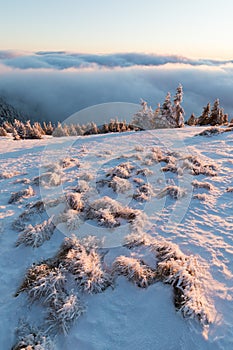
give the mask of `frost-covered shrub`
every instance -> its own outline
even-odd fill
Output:
[[[21,178],[23,179],[18,179],[13,182],[15,184],[30,184],[31,182],[31,180],[27,178]]]
[[[26,198],[33,197],[31,196],[35,195],[35,193],[32,187],[30,185],[27,189],[21,190],[17,192],[12,193],[12,194],[8,202],[10,204],[12,204],[20,201],[21,199]]]
[[[134,193],[133,198],[138,201],[143,202],[150,200],[150,199],[154,192],[153,191],[153,187],[149,184],[144,184],[137,188],[136,193]]]
[[[143,245],[149,247],[151,251],[155,253],[157,260],[157,265],[155,271],[154,271],[156,279],[173,286],[174,294],[174,303],[177,309],[181,311],[184,317],[197,318],[203,326],[213,321],[213,313],[215,312],[213,303],[207,298],[206,293],[209,281],[209,272],[197,258],[193,255],[189,256],[183,253],[176,244],[169,242],[164,239],[153,238],[147,234],[141,233],[140,235],[134,234],[128,235],[125,239],[125,243],[124,245],[130,249]],[[123,261],[126,259],[123,256]]]
[[[13,346],[11,350],[55,350],[54,344],[53,344],[51,339],[46,335],[45,335],[38,329],[34,327],[31,327],[28,323],[24,322],[21,321],[17,329],[16,330],[17,343]]]
[[[17,219],[13,221],[12,227],[17,230],[21,231],[25,228],[26,224],[32,217],[33,216],[39,214],[39,215],[45,211],[45,205],[43,201],[40,200],[36,202],[28,205],[27,204],[27,209],[22,213],[21,213]]]
[[[66,270],[72,273],[77,283],[79,289],[83,292],[91,294],[95,293],[99,293],[103,291],[112,284],[112,280],[110,275],[103,269],[102,262],[102,258],[94,248],[92,250],[91,244],[84,243],[84,245],[75,237],[70,238],[66,238],[60,248],[53,260],[56,267],[60,263]]]
[[[83,246],[81,254],[74,249],[69,251],[65,260],[65,265],[69,271],[73,274],[77,283],[79,289],[83,292],[89,293],[90,294],[99,293],[103,291],[112,284],[110,274],[103,270],[100,255],[96,251],[92,250],[89,253]]]
[[[83,180],[87,182],[92,181],[94,179],[94,175],[88,172],[82,172],[84,173],[80,173],[79,176],[78,174],[79,180]]]
[[[195,256],[188,256],[182,253],[178,246],[175,244],[161,240],[153,239],[151,245],[152,249],[156,254],[158,260],[156,272],[158,278],[164,282],[172,285],[174,289],[174,302],[177,309],[181,311],[184,317],[189,317],[198,319],[202,325],[210,323],[212,319],[213,306],[207,298],[205,294],[208,284],[206,277],[208,275],[208,271],[200,264]]]
[[[4,171],[0,173],[0,180],[3,179],[9,179],[15,176],[20,175],[20,172],[17,171],[9,172]]]
[[[26,228],[24,230],[19,236],[16,243],[16,246],[23,244],[26,246],[32,246],[33,248],[40,247],[45,241],[50,240],[51,236],[52,236],[55,229],[55,226],[53,222],[52,223],[53,217],[48,220],[45,220],[42,224],[38,224],[34,226],[30,225]]]
[[[183,162],[183,163],[182,167],[191,171],[191,174],[196,175],[200,175],[200,174],[208,176],[216,176],[217,173],[216,172],[217,168],[215,164],[210,164],[201,159],[197,156],[188,156]]]
[[[131,188],[131,184],[127,179],[116,176],[114,176],[112,180],[112,181],[109,182],[109,185],[115,192],[120,193],[124,193],[130,190]]]
[[[138,178],[136,177],[132,179],[137,185],[140,185],[145,184],[145,180],[141,179],[143,178]]]
[[[124,163],[122,163],[113,168],[108,171],[107,176],[110,176],[112,178],[115,176],[126,179],[130,177],[131,176],[131,172],[134,168],[134,166],[128,162]]]
[[[75,189],[76,192],[81,193],[85,193],[89,191],[90,189],[88,182],[84,180],[79,180],[78,183],[77,187]]]
[[[156,273],[148,266],[141,260],[136,259],[131,257],[122,256],[118,256],[115,260],[113,264],[113,270],[115,274],[126,276],[128,280],[134,283],[139,287],[144,288],[148,287],[151,284],[155,282],[156,278]]]
[[[25,277],[21,285],[14,296],[18,296],[22,292],[27,292],[28,296],[31,301],[36,301],[36,300],[44,302],[53,299],[56,295],[57,292],[63,291],[65,282],[65,278],[63,272],[60,268],[49,266],[51,265],[45,262],[36,265],[34,263],[27,271]]]
[[[68,158],[61,159],[59,163],[59,165],[63,168],[69,168],[75,166],[79,166],[79,164],[78,160],[70,157],[66,157]]]
[[[151,243],[151,236],[142,232],[140,233],[133,233],[126,236],[124,240],[124,246],[128,248],[129,249],[140,246],[145,245],[143,246],[150,245]]]
[[[168,164],[160,169],[162,170],[160,171],[166,172],[171,171],[169,172],[176,173],[177,173],[178,168],[177,159],[173,156],[168,156],[163,160]]]
[[[137,211],[128,207],[124,207],[118,202],[106,196],[96,200],[90,203],[86,206],[85,211],[85,215],[86,219],[97,220],[98,224],[107,227],[115,227],[120,225],[120,218],[127,220],[128,222],[132,222],[136,217]]]
[[[81,194],[79,193],[71,192],[66,194],[66,200],[70,208],[77,211],[82,211],[84,206]]]
[[[175,199],[179,199],[185,196],[186,196],[187,192],[186,189],[181,188],[178,186],[173,185],[169,185],[165,187],[161,192],[157,194],[157,196],[159,199],[164,197],[165,196],[169,195],[171,198]]]
[[[205,193],[198,193],[194,195],[193,196],[194,199],[199,199],[201,201],[207,201],[208,199],[208,195]]]
[[[62,173],[58,171],[56,172],[47,172],[38,176],[33,179],[33,182],[34,184],[39,186],[40,185],[45,187],[50,186],[58,186],[60,185],[62,181],[61,177]]]
[[[144,152],[144,147],[141,145],[137,145],[134,147],[135,151],[142,152]]]
[[[207,182],[201,182],[197,180],[196,180],[192,181],[192,183],[193,187],[198,188],[203,188],[209,190],[213,190],[213,185]]]
[[[227,187],[226,190],[226,192],[233,192],[233,187]]]
[[[209,136],[218,135],[224,132],[224,130],[220,128],[216,127],[213,127],[206,129],[199,133],[194,136]]]
[[[146,155],[146,159],[148,159],[152,161],[153,162],[157,163],[162,161],[164,157],[162,152],[161,148],[157,147],[153,147],[151,150],[151,152]]]
[[[61,333],[67,335],[70,329],[74,323],[84,312],[85,308],[76,295],[72,294],[68,295],[64,293],[60,293],[58,297],[51,304],[49,308],[46,322],[47,324],[47,332],[56,333],[54,334]]]
[[[140,169],[136,171],[136,175],[141,175],[146,177],[152,175],[153,173],[153,171],[147,168],[142,168],[144,169]]]
[[[55,224],[57,225],[61,223],[66,223],[67,227],[70,232],[77,230],[83,222],[82,218],[77,211],[77,210],[70,209],[58,215],[55,219]]]
[[[44,304],[46,305],[50,305],[57,297],[60,294],[64,291],[65,283],[65,276],[63,272],[60,268],[53,268],[46,276],[42,276],[36,280],[32,286],[27,291],[28,296],[31,301],[40,301]]]

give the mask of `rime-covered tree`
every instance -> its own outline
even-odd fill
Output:
[[[7,132],[6,132],[5,128],[0,126],[0,136],[7,136]]]
[[[161,109],[161,117],[165,119],[171,126],[171,127],[175,127],[176,126],[176,122],[174,117],[174,113],[171,101],[171,95],[169,91],[167,94],[164,102]]]
[[[201,125],[207,125],[209,124],[209,120],[211,108],[210,103],[208,103],[203,109],[202,115],[198,118],[198,124]]]
[[[64,125],[63,127],[62,125],[59,121],[58,124],[53,133],[54,138],[55,137],[58,137],[69,136],[67,129],[67,126]]]
[[[193,112],[187,122],[187,125],[192,126],[198,125],[197,124],[197,119],[194,114]]]
[[[183,89],[181,84],[179,84],[179,86],[177,88],[176,93],[174,97],[174,108],[173,106],[174,115],[177,127],[183,127],[184,125],[184,110],[182,106],[181,105],[183,98]]]
[[[154,113],[151,107],[148,107],[148,106],[147,102],[142,99],[141,98],[141,103],[142,109],[140,110],[135,114],[134,115],[132,120],[132,124],[144,130],[153,129],[153,125]]]
[[[3,126],[3,127],[6,131],[8,133],[12,133],[13,131],[13,127],[11,123],[7,121],[5,121],[2,126]]]
[[[51,122],[50,121],[47,125],[46,122],[43,122],[43,127],[42,127],[45,134],[48,135],[52,135],[52,134],[54,130],[54,128]]]

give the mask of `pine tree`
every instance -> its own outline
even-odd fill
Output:
[[[149,130],[154,128],[153,125],[154,113],[151,107],[148,107],[148,106],[147,102],[142,99],[141,98],[141,103],[142,109],[137,112],[133,117],[132,122],[132,124],[140,128],[145,130]]]
[[[191,126],[195,126],[197,123],[197,119],[194,114],[193,112],[187,122],[187,125]]]
[[[198,124],[201,125],[208,125],[209,123],[210,112],[211,108],[210,103],[208,103],[203,109],[202,115],[198,118]]]
[[[69,136],[77,136],[77,132],[75,127],[74,124],[72,124],[68,126],[68,130]]]
[[[174,98],[174,108],[173,106],[175,120],[176,122],[176,126],[179,127],[183,127],[184,125],[184,110],[182,106],[181,105],[183,98],[183,89],[181,84],[179,84],[178,88],[177,86],[176,94]]]
[[[58,124],[53,133],[53,136],[56,137],[60,137],[69,136],[68,133],[67,126],[64,125],[63,127],[62,125],[59,121]]]
[[[167,94],[164,102],[161,109],[161,117],[165,119],[171,127],[175,127],[176,125],[175,116],[174,118],[174,113],[171,101],[171,95],[169,91]]]
[[[0,127],[0,136],[7,136],[7,133],[4,127]]]

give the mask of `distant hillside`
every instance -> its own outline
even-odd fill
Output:
[[[0,96],[0,125],[2,125],[4,121],[8,121],[12,123],[15,120],[13,119],[17,119],[23,121],[25,120],[22,113],[9,104],[2,98]]]

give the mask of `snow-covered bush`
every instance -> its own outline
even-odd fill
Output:
[[[4,171],[0,173],[0,180],[3,179],[9,179],[20,174],[20,172],[16,171],[10,172]]]
[[[112,180],[109,183],[109,187],[111,187],[115,192],[120,193],[124,193],[130,190],[131,188],[131,184],[127,179],[116,176],[114,176]]]
[[[65,282],[65,278],[63,272],[60,268],[54,267],[49,264],[45,262],[36,265],[34,263],[27,271],[25,277],[21,285],[14,296],[18,296],[22,292],[27,292],[28,296],[32,302],[37,300],[43,302],[47,301],[55,297],[57,292],[63,291]]]
[[[153,239],[151,245],[152,249],[155,253],[158,260],[156,272],[158,277],[165,283],[171,284],[174,289],[174,302],[177,309],[181,311],[184,317],[189,317],[198,319],[203,326],[213,321],[212,314],[214,308],[212,303],[207,298],[205,293],[208,286],[208,281],[206,277],[209,273],[197,259],[196,257],[192,255],[188,256],[183,253],[176,244],[163,240]]]
[[[45,276],[38,277],[31,287],[27,291],[28,296],[31,302],[32,301],[39,301],[45,305],[49,305],[54,302],[59,294],[62,294],[64,290],[66,281],[65,276],[63,272],[60,268],[54,268],[49,271],[47,275]]]
[[[190,173],[193,175],[200,175],[200,174],[208,176],[216,176],[217,173],[216,172],[217,168],[215,164],[212,164],[208,163],[197,156],[194,156],[190,155],[192,156],[187,156],[183,161],[182,167],[184,168],[182,169],[187,169],[192,172]]]
[[[47,333],[62,333],[65,335],[67,335],[70,329],[76,320],[84,313],[85,309],[84,305],[80,301],[78,297],[74,294],[67,295],[66,293],[60,293],[58,297],[50,304],[46,321],[47,327]]]
[[[198,193],[194,195],[193,194],[193,199],[197,199],[201,201],[208,201],[208,195],[205,193]]]
[[[55,350],[54,344],[53,344],[51,339],[46,335],[45,335],[38,329],[29,325],[28,323],[21,321],[19,324],[18,328],[16,330],[17,343],[13,346],[11,350]]]
[[[45,205],[43,201],[40,200],[36,202],[28,205],[27,204],[27,209],[22,213],[19,216],[16,220],[14,220],[12,225],[14,229],[21,231],[25,228],[27,222],[31,220],[32,216],[39,214],[39,215],[45,211]]]
[[[35,195],[35,193],[32,187],[30,185],[27,189],[21,190],[17,192],[12,193],[10,198],[8,202],[10,204],[12,204],[20,201],[21,199],[26,198],[33,197],[31,196]]]
[[[171,198],[175,199],[179,199],[185,196],[186,196],[187,192],[186,189],[182,188],[178,186],[172,185],[168,185],[161,191],[157,194],[157,196],[159,199],[164,197],[165,196],[169,195]]]
[[[90,203],[86,206],[85,211],[85,215],[86,219],[96,220],[101,225],[108,227],[115,227],[120,225],[120,218],[127,220],[128,222],[132,222],[136,217],[137,211],[128,207],[124,207],[118,202],[114,200],[109,197],[105,196]]]
[[[207,293],[210,274],[200,261],[194,255],[185,255],[176,244],[169,242],[164,239],[153,238],[147,234],[141,233],[140,235],[134,234],[128,235],[125,239],[125,246],[131,249],[142,245],[147,246],[155,253],[157,260],[157,266],[154,272],[157,281],[159,280],[172,285],[174,292],[174,303],[177,309],[180,310],[184,317],[197,318],[203,326],[213,321],[213,316],[215,312],[213,302],[207,298],[206,292]]]
[[[82,215],[81,217],[77,211],[78,210],[69,209],[62,213],[61,213],[56,217],[55,218],[55,224],[57,225],[61,223],[66,223],[66,225],[69,231],[71,232],[77,230],[83,222]]]
[[[45,187],[50,186],[48,187],[59,186],[62,182],[62,177],[61,179],[62,173],[63,172],[58,171],[56,172],[47,172],[40,175],[34,178],[33,181],[34,184],[40,186],[40,185]]]
[[[133,196],[134,199],[138,201],[143,202],[150,200],[151,196],[154,194],[153,189],[153,187],[149,184],[144,184],[140,186],[139,186]]]
[[[140,169],[136,171],[136,175],[141,175],[147,177],[147,176],[151,176],[153,173],[153,171],[147,168],[142,168],[144,169]]]
[[[82,180],[86,181],[87,182],[88,182],[94,179],[94,175],[89,172],[83,172],[78,175],[79,179],[79,181]]]
[[[148,266],[141,260],[136,259],[131,257],[122,256],[118,256],[115,260],[113,264],[113,272],[116,274],[126,276],[128,280],[134,283],[139,287],[144,288],[148,287],[151,284],[155,282],[156,278],[156,273]]]
[[[224,132],[224,130],[218,127],[211,127],[207,129],[206,129],[199,133],[194,136],[209,136],[218,135]]]
[[[26,246],[32,246],[33,248],[40,247],[45,241],[50,240],[51,236],[52,236],[55,229],[55,226],[53,222],[53,218],[52,216],[49,220],[45,220],[42,224],[38,224],[34,226],[30,225],[26,228],[24,230],[22,233],[20,233],[16,243],[16,246],[23,244]]]
[[[227,187],[226,190],[226,192],[233,192],[233,187]]]
[[[140,246],[144,245],[145,246],[150,245],[151,243],[151,236],[143,232],[139,232],[141,233],[132,233],[126,236],[124,240],[124,246],[128,248],[129,249]]]
[[[75,249],[71,249],[68,253],[66,258],[64,262],[64,266],[73,274],[77,283],[79,289],[83,292],[91,294],[99,293],[103,291],[111,285],[111,276],[105,271],[103,269],[101,261],[101,257],[96,251],[92,250],[89,253],[82,245],[82,252],[76,251]]]
[[[59,166],[61,166],[63,168],[69,168],[75,166],[79,166],[79,164],[78,160],[70,157],[66,157],[66,158],[60,160],[59,162]]]
[[[201,188],[209,190],[213,190],[214,186],[213,188],[213,185],[207,182],[201,182],[197,180],[193,180],[195,181],[192,181],[192,186],[196,188]]]
[[[78,183],[77,187],[75,189],[76,192],[81,193],[85,193],[89,191],[90,189],[88,182],[84,180],[79,180]]]
[[[134,168],[134,166],[128,162],[124,162],[126,163],[121,163],[109,170],[107,174],[107,178],[109,175],[112,179],[115,176],[126,179],[130,177],[131,175],[131,173]]]
[[[95,293],[99,293],[103,291],[112,284],[112,280],[110,275],[103,268],[102,259],[98,252],[94,248],[92,249],[90,244],[87,244],[87,241],[84,245],[75,237],[70,238],[66,238],[60,248],[53,260],[55,265],[61,264],[66,270],[72,273],[77,283],[79,289],[83,292],[91,294]]]
[[[21,178],[23,179],[18,179],[13,182],[13,184],[30,184],[31,182],[31,180],[27,178]]]
[[[69,207],[74,210],[78,211],[82,211],[84,207],[83,201],[82,199],[82,195],[79,193],[71,192],[66,194],[66,200]]]

